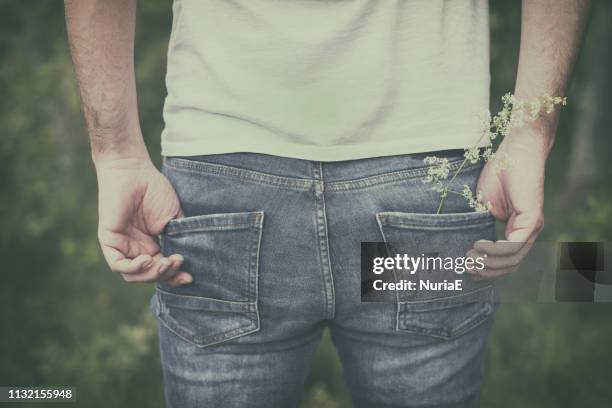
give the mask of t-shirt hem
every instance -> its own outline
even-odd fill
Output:
[[[319,146],[301,145],[284,145],[278,144],[272,148],[268,145],[265,149],[259,144],[248,145],[242,142],[240,145],[226,144],[221,145],[217,144],[213,145],[209,144],[170,142],[162,142],[162,157],[179,156],[183,157],[231,153],[256,153],[291,158],[315,161],[343,161],[406,154],[413,154],[455,149],[466,149],[475,146],[473,140],[469,141],[459,139],[439,138],[435,137],[426,144],[415,145],[408,143],[396,143],[381,144],[374,146],[370,143],[366,146],[360,145]],[[436,143],[435,139],[443,139]]]

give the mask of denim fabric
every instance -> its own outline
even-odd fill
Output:
[[[494,220],[489,213],[474,213],[463,198],[449,195],[442,215],[435,215],[439,198],[423,180],[427,172],[421,155],[404,155],[339,162],[319,162],[250,153],[237,153],[184,158],[165,157],[163,170],[177,191],[186,217],[171,221],[160,238],[164,254],[179,253],[185,256],[184,269],[193,275],[193,283],[175,289],[158,282],[150,307],[160,322],[160,344],[168,407],[297,407],[311,359],[325,326],[329,328],[343,364],[345,378],[357,407],[454,407],[477,406],[479,390],[483,377],[483,355],[494,312],[494,290],[488,282],[474,282],[464,296],[479,302],[457,302],[445,299],[398,296],[386,303],[362,303],[360,299],[360,243],[364,241],[439,242],[468,242],[494,238]],[[482,166],[468,164],[454,182],[460,188],[464,183],[474,188]],[[463,159],[461,151],[447,151],[436,155],[448,157],[454,170]]]

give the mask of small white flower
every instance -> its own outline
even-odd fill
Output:
[[[469,200],[473,198],[472,192],[470,188],[467,184],[465,184],[463,185],[462,196],[465,198]]]
[[[465,159],[471,163],[472,164],[474,164],[478,162],[480,158],[480,151],[478,146],[465,150],[464,155]]]
[[[489,161],[495,158],[495,154],[493,151],[493,147],[494,146],[490,145],[486,147],[482,154],[482,157],[484,161]]]
[[[450,164],[447,158],[440,158],[433,156],[429,156],[424,159],[425,164],[429,166],[427,170],[427,174],[424,179],[424,182],[432,183],[436,183],[439,181],[447,178],[450,172]]]
[[[468,185],[464,184],[463,189],[461,195],[465,198],[467,202],[469,207],[472,208],[477,212],[483,212],[488,210],[492,207],[490,202],[483,203],[483,193],[480,191],[477,192],[476,197],[474,197],[472,191]]]

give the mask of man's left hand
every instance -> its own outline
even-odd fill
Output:
[[[515,270],[528,253],[544,225],[543,203],[544,197],[544,179],[546,159],[551,145],[551,137],[542,133],[549,133],[535,126],[527,126],[514,130],[500,145],[495,159],[487,162],[478,181],[477,190],[483,193],[483,201],[492,203],[491,213],[499,221],[506,222],[505,239],[494,242],[482,240],[475,243],[474,248],[466,254],[471,257],[486,256],[484,261],[485,267],[482,271],[472,270],[473,275],[483,278],[494,278]],[[500,163],[495,160],[507,161],[507,168],[498,169]]]

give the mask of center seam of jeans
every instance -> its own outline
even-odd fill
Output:
[[[322,162],[313,162],[313,190],[316,212],[316,224],[318,242],[318,246],[326,307],[326,317],[331,320],[335,314],[335,300],[333,276],[331,268],[328,234],[326,213],[324,192],[325,183],[323,177],[323,169]]]

